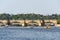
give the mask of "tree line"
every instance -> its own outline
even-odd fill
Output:
[[[42,19],[46,19],[50,20],[51,19],[56,19],[59,23],[60,21],[60,13],[58,16],[58,14],[46,15],[36,14],[30,13],[32,14],[15,14],[15,15],[3,13],[4,14],[0,14],[0,20],[9,20],[7,19],[11,20],[15,19],[13,20],[18,20],[23,19],[23,20],[27,19],[30,20],[41,19],[44,18]]]

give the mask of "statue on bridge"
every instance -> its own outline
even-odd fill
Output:
[[[42,21],[41,26],[44,26],[45,24],[43,17],[41,20]]]

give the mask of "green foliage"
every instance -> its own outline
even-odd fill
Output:
[[[5,20],[6,19],[6,20],[9,19],[12,20],[13,18],[14,20],[18,20],[18,19],[31,19],[31,20],[34,20],[34,19],[41,19],[41,18],[44,18],[44,19],[57,19],[59,23],[60,22],[60,18],[57,17],[60,17],[60,15],[57,15],[58,14],[46,15],[46,16],[45,15],[35,14],[34,13],[30,13],[30,14],[16,14],[16,15],[12,15],[12,14],[6,14],[5,12],[4,14],[0,14],[0,18],[1,20]],[[58,18],[58,19],[57,18]]]
[[[60,17],[57,18],[58,23],[60,23]]]

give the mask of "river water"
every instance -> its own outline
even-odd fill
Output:
[[[60,40],[60,27],[53,27],[49,29],[43,28],[26,28],[14,27],[16,28],[12,27],[13,28],[9,27],[11,28],[7,27],[2,27],[4,28],[0,28],[0,40]]]

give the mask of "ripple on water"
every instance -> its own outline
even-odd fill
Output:
[[[29,29],[25,28],[17,28],[13,29],[15,28],[11,29],[7,28],[4,28],[0,29],[0,40],[60,40],[60,30],[59,32],[60,29],[59,28],[51,29],[38,28],[33,28],[31,29],[27,28]]]

